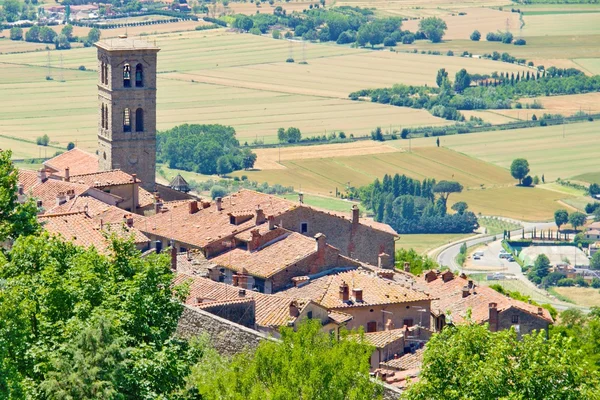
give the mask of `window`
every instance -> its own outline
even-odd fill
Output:
[[[179,252],[187,252],[187,248],[183,247],[180,247],[179,250]]]
[[[301,233],[307,233],[308,231],[308,223],[303,222],[302,224],[301,222]]]
[[[101,126],[104,130],[106,126],[105,115],[105,106],[103,103],[101,106]]]
[[[403,321],[403,325],[409,327],[413,326],[413,319],[404,319]]]
[[[123,121],[123,131],[126,132],[131,132],[131,117],[129,108],[125,108],[124,110]]]
[[[374,332],[378,331],[377,330],[377,325],[376,321],[372,321],[367,323],[367,333]]]
[[[126,87],[131,87],[131,68],[129,64],[125,64],[123,70],[123,86]]]
[[[519,322],[519,316],[517,315],[513,315],[512,318],[512,323],[514,324],[518,324]]]
[[[261,293],[265,293],[265,288],[266,280],[264,279],[259,278],[255,277],[254,280],[254,287],[257,291]]]
[[[101,64],[100,70],[101,68],[101,83],[104,84],[106,83],[106,71],[105,64],[103,61]]]
[[[104,110],[105,115],[104,118],[105,125],[104,128],[107,129],[109,128],[109,124],[108,109],[108,105],[105,105]]]
[[[135,86],[138,87],[143,87],[143,67],[141,64],[137,64],[136,68],[135,77]]]
[[[312,311],[308,311],[307,313],[307,317],[308,319],[312,319],[313,317],[313,313]]]
[[[135,115],[136,121],[136,132],[143,132],[144,130],[143,110],[142,108],[138,108],[136,111],[136,117]]]

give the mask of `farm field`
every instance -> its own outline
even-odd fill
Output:
[[[524,15],[525,24],[522,30],[523,37],[538,36],[574,36],[595,35],[600,34],[600,24],[597,23],[600,19],[600,13],[567,13],[563,14],[550,14]]]
[[[512,280],[486,280],[486,274],[471,274],[470,277],[480,285],[489,286],[495,284],[499,284],[505,289],[511,291],[516,291],[526,296],[530,296],[532,300],[542,304],[550,303],[551,304],[560,302],[558,300],[550,298],[550,295],[543,291],[534,289],[522,281],[514,279]]]
[[[570,116],[580,111],[587,113],[600,113],[600,93],[595,92],[593,93],[579,94],[573,95],[553,96],[523,99],[519,100],[524,104],[531,104],[536,100],[542,104],[545,109],[539,110],[520,110],[521,119],[525,119],[527,112],[530,116],[533,113],[540,115],[544,113],[559,114],[566,116]]]
[[[564,199],[563,198],[562,202],[573,208],[579,210],[577,211],[585,212],[585,206],[589,203],[599,203],[599,201],[593,199],[589,196],[580,196],[572,198]]]
[[[595,183],[600,184],[600,172],[596,172],[594,173],[589,173],[578,175],[573,177],[573,180],[577,180],[582,181],[589,183]]]
[[[400,16],[410,18],[434,16],[441,16],[459,12],[465,8],[484,7],[499,7],[507,5],[505,0],[468,0],[464,1],[454,0],[430,0],[426,1],[418,0],[399,1],[377,0],[340,0],[335,2],[335,6],[349,6],[365,8],[375,8],[379,14],[386,15]]]
[[[572,287],[554,287],[553,290],[572,301],[574,303],[581,306],[590,307],[596,307],[600,306],[600,290],[592,288]]]
[[[401,234],[399,239],[396,242],[396,249],[413,249],[420,254],[425,254],[430,251],[446,244],[472,236],[474,234]]]
[[[365,210],[361,203],[328,197],[304,194],[303,199],[304,204],[322,209],[350,214],[353,205],[357,205],[363,214]],[[299,202],[298,193],[290,193],[279,196],[291,201]]]

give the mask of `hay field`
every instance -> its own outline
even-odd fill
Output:
[[[589,173],[583,174],[573,177],[574,180],[578,180],[590,183],[595,183],[600,184],[600,172],[596,172],[592,173]]]
[[[524,15],[525,24],[522,31],[523,37],[540,36],[573,36],[596,35],[600,34],[600,13],[584,13],[562,14],[549,14]]]
[[[500,7],[506,5],[506,1],[500,0],[339,0],[334,2],[336,6],[351,6],[365,8],[374,8],[380,14],[399,16],[410,18],[416,18],[432,16],[441,16],[459,12],[465,8],[484,7]]]
[[[579,58],[572,61],[576,64],[576,68],[582,69],[594,75],[600,74],[600,58]]]
[[[272,14],[276,7],[281,6],[288,14],[294,11],[301,12],[304,10],[308,10],[310,5],[319,4],[319,1],[309,1],[302,0],[293,2],[276,1],[273,6],[269,5],[267,2],[261,3],[259,8],[255,3],[245,2],[230,2],[227,8],[231,10],[236,14],[244,14],[249,15],[256,14],[257,10],[264,14]]]
[[[411,152],[400,152],[342,157],[333,157],[292,160],[280,162],[286,169],[279,169],[256,171],[237,171],[234,175],[246,175],[252,180],[291,185],[297,190],[301,189],[305,191],[322,195],[330,195],[335,193],[335,189],[344,190],[349,182],[351,186],[358,187],[371,183],[377,177],[382,178],[384,174],[404,174],[418,179],[431,178],[460,181],[465,187],[482,187],[510,184],[513,180],[507,171],[476,159],[442,148],[427,147],[429,148],[413,148]]]
[[[552,289],[561,295],[567,298],[577,305],[588,307],[596,307],[600,306],[600,290],[592,288],[570,287],[555,287]]]
[[[587,113],[600,113],[600,92],[595,92],[593,93],[580,94],[574,95],[554,96],[534,98],[522,99],[520,100],[523,104],[532,103],[537,100],[543,105],[544,109],[542,110],[528,110],[530,116],[532,112],[538,112],[538,116],[544,113],[561,114],[565,116],[570,116],[580,111]],[[523,112],[526,110],[520,110]]]
[[[395,242],[396,249],[413,249],[420,254],[426,254],[431,250],[449,243],[472,236],[474,234],[401,234],[400,239]]]

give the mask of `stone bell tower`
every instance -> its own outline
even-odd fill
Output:
[[[98,81],[99,116],[98,125],[98,148],[99,170],[104,171],[114,169],[120,169],[130,174],[135,174],[142,182],[142,187],[151,192],[155,191],[156,143],[156,92],[157,54],[160,49],[146,41],[123,37],[96,42],[99,74]]]

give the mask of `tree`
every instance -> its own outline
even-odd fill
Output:
[[[384,42],[385,34],[380,24],[374,21],[368,23],[361,25],[357,33],[357,41],[359,45],[364,46],[369,43],[373,47]]]
[[[447,28],[446,22],[439,18],[435,17],[430,17],[421,20],[419,24],[419,30],[425,34],[425,35],[431,42],[436,43],[441,41],[444,35]]]
[[[211,199],[215,199],[219,197],[225,197],[228,193],[226,188],[222,186],[218,185],[213,185],[215,186],[212,186],[210,191],[211,193]]]
[[[285,142],[287,142],[287,134],[284,128],[279,128],[277,132],[278,139],[280,143]]]
[[[28,42],[39,42],[40,40],[40,27],[36,25],[34,25],[26,32],[25,36],[25,40]]]
[[[564,224],[568,223],[569,219],[569,216],[567,211],[563,209],[560,209],[555,211],[554,216],[555,223],[560,231],[560,226],[564,225]]]
[[[529,175],[527,175],[522,181],[522,186],[528,187],[532,186],[533,182],[533,178]]]
[[[74,147],[75,149],[75,144],[73,142],[69,142],[67,146],[67,149],[68,151],[73,149]]]
[[[473,41],[479,41],[481,37],[480,31],[476,30],[471,34],[470,39]]]
[[[536,332],[522,336],[521,341],[514,329],[491,333],[486,325],[470,324],[458,326],[449,326],[431,338],[426,347],[419,381],[410,385],[405,393],[403,398],[416,400],[433,399],[457,400],[469,398],[476,399],[558,398],[563,399],[594,398],[600,389],[598,373],[590,370],[588,362],[573,362],[573,357],[580,356],[571,340],[561,335],[554,335],[548,340],[544,331]]]
[[[522,180],[526,177],[529,172],[529,165],[527,159],[519,158],[512,161],[511,168],[510,167],[511,174],[515,179],[519,180],[519,184],[522,184]]]
[[[439,149],[440,146],[440,139],[439,138],[440,137],[436,138],[436,144]]]
[[[467,71],[463,68],[458,72],[456,74],[454,85],[454,90],[459,93],[463,92],[463,90],[469,87],[471,82],[471,78]]]
[[[286,131],[286,138],[289,144],[290,143],[295,143],[300,141],[301,139],[301,131],[297,128],[293,127],[289,127]]]
[[[71,41],[73,38],[73,26],[69,24],[68,24],[64,26],[61,31],[61,34],[65,35],[68,40]]]
[[[10,39],[13,40],[23,40],[23,29],[15,26],[10,29]]]
[[[578,227],[579,227],[584,225],[586,220],[586,215],[580,212],[575,212],[571,214],[570,214],[568,218],[569,218],[569,222],[576,231]]]
[[[468,208],[468,204],[465,202],[461,201],[454,204],[451,208],[453,210],[462,215]]]
[[[243,160],[242,162],[243,168],[247,170],[253,168],[257,158],[257,155],[250,150],[249,148],[245,148],[242,152]]]
[[[281,37],[281,33],[280,31],[275,29],[275,30],[272,31],[272,37],[275,39],[280,39]]]
[[[385,141],[381,127],[377,127],[375,130],[371,131],[371,136],[372,140],[381,141]]]
[[[439,193],[446,204],[450,194],[453,193],[459,193],[463,191],[463,186],[459,182],[442,180],[436,184],[433,188],[433,193]]]
[[[96,28],[92,28],[88,33],[87,39],[86,40],[84,44],[87,47],[91,46],[91,45],[99,40],[101,36],[101,32],[100,29]]]
[[[17,0],[6,0],[3,4],[3,9],[7,22],[14,22],[18,20],[22,9],[22,4]]]
[[[281,343],[266,340],[261,342],[254,354],[242,354],[235,356],[230,363],[218,361],[199,363],[191,380],[203,400],[216,400],[224,398],[258,400],[290,399],[294,398],[320,400],[370,399],[382,396],[382,385],[369,379],[369,361],[373,348],[363,343],[362,335],[349,336],[346,332],[339,341],[335,336],[322,331],[320,320],[307,320],[300,325],[295,333],[293,328],[285,327],[281,328]]]
[[[54,43],[56,36],[57,38],[57,33],[52,29],[51,28],[46,26],[42,26],[39,31],[39,41],[43,43]]]
[[[232,172],[233,171],[233,167],[228,156],[223,156],[217,159],[217,166],[216,168],[217,174],[222,175],[220,176],[226,175]]]
[[[246,32],[247,32],[254,27],[254,23],[252,19],[249,17],[245,15],[238,15],[233,23],[233,26]]]
[[[600,251],[596,251],[592,257],[590,261],[590,268],[596,270],[600,270]]]
[[[436,78],[436,83],[438,87],[442,87],[443,82],[448,79],[448,72],[444,69],[446,68],[442,68],[438,70]]]
[[[547,256],[544,254],[539,254],[534,262],[533,271],[536,276],[540,278],[544,278],[545,277],[549,274],[549,270],[551,265],[549,260]]]
[[[71,48],[71,45],[67,36],[63,34],[59,34],[54,40],[55,46],[57,50],[66,50]]]

